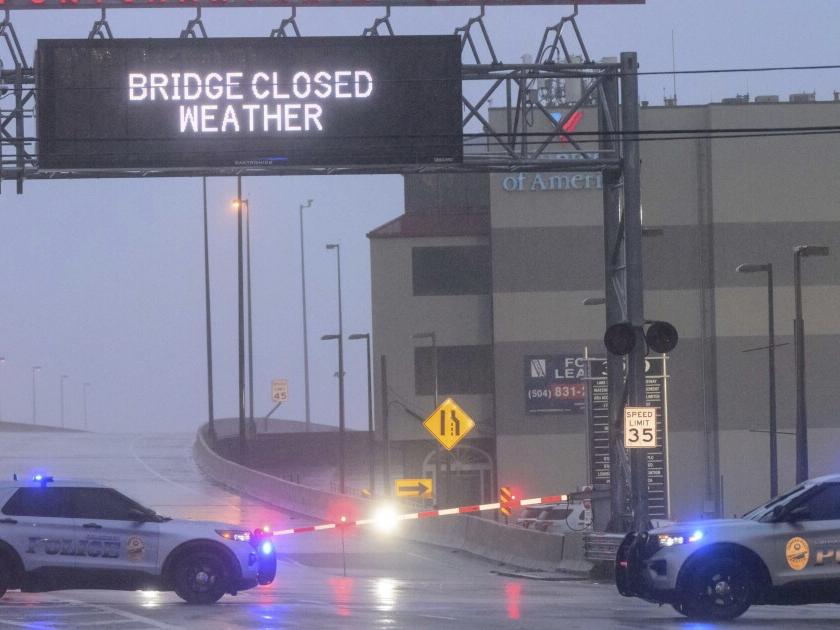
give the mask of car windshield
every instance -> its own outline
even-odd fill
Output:
[[[768,502],[749,511],[740,517],[743,519],[750,520],[761,521],[777,507],[782,507],[800,496],[812,486],[802,484],[775,498]]]

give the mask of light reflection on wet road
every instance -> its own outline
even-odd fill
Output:
[[[348,530],[346,538],[347,578],[342,575],[341,541],[335,531],[287,537],[280,540],[281,557],[277,580],[270,586],[226,597],[213,607],[186,606],[172,593],[89,591],[67,591],[44,594],[9,593],[0,602],[0,627],[57,628],[310,628],[320,630],[352,628],[396,629],[467,628],[556,628],[567,625],[588,630],[604,628],[747,628],[784,627],[824,629],[840,627],[840,607],[825,605],[792,608],[756,607],[737,622],[719,625],[687,623],[671,609],[619,597],[611,584],[523,580],[492,574],[495,565],[440,548],[378,537],[370,531]],[[191,460],[191,435],[161,435],[149,436],[5,433],[0,436],[3,442],[0,476],[27,474],[39,468],[58,477],[96,479],[116,487],[166,515],[219,520],[255,527],[267,523],[277,529],[309,523],[307,518],[283,512],[252,499],[239,497],[205,480]]]

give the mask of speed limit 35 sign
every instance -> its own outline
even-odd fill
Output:
[[[624,444],[625,448],[653,448],[657,445],[656,424],[656,408],[652,407],[626,407],[624,411]]]

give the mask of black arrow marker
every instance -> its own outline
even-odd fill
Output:
[[[420,482],[418,482],[416,486],[400,486],[399,490],[404,492],[405,491],[414,491],[421,495],[430,492],[431,488]]]

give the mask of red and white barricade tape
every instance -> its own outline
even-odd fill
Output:
[[[409,513],[396,515],[391,518],[395,521],[405,521],[479,512],[501,509],[502,505],[509,507],[529,506],[533,505],[564,502],[568,501],[568,495],[554,495],[550,496],[508,501],[503,504],[499,502]],[[282,536],[341,528],[371,525],[379,521],[374,518],[368,518],[352,521],[339,521],[310,526],[273,531],[273,536]]]

